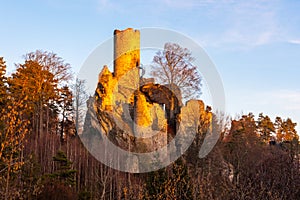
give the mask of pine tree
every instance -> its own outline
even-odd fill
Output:
[[[283,140],[284,135],[282,127],[283,119],[282,121],[281,117],[276,117],[274,125],[276,130],[276,138],[278,142],[282,142]]]
[[[283,120],[279,117],[276,117],[275,123],[276,131],[276,135],[277,139],[279,142],[286,141],[292,141],[295,137],[298,141],[299,135],[298,137],[297,132],[295,128],[297,124],[298,123],[294,123],[290,118],[285,119],[287,120]]]
[[[67,185],[72,186],[75,184],[75,176],[76,170],[72,169],[72,162],[69,160],[67,158],[64,152],[62,151],[58,151],[56,155],[53,157],[53,161],[57,163],[58,167],[58,170],[54,173],[49,176]]]
[[[58,151],[56,155],[53,158],[53,162],[55,162],[56,170],[55,172],[46,175],[43,184],[44,185],[43,189],[40,194],[39,193],[38,199],[54,199],[77,199],[77,192],[76,194],[74,184],[75,186],[76,182],[75,178],[76,170],[72,169],[72,162],[67,158],[66,154],[62,151]]]
[[[43,112],[46,106],[51,102],[55,101],[58,97],[57,86],[57,82],[54,78],[53,74],[48,71],[43,69],[43,67],[36,62],[32,61],[25,61],[25,64],[20,65],[16,72],[12,74],[12,76],[8,81],[10,88],[9,88],[12,95],[15,99],[20,98],[25,99],[25,103],[29,106],[28,114],[31,119],[34,130],[38,135],[42,135],[44,124],[44,116]]]
[[[273,123],[269,117],[268,115],[264,116],[263,113],[260,113],[259,116],[257,123],[257,129],[263,142],[268,143],[270,140],[272,134],[275,133],[275,128]]]
[[[24,102],[28,107],[27,115],[31,122],[31,131],[33,132],[34,142],[34,150],[36,155],[38,155],[38,145],[40,138],[45,136],[45,133],[52,132],[59,134],[59,125],[58,127],[59,115],[66,109],[59,109],[66,105],[59,105],[65,101],[60,101],[62,93],[64,93],[63,84],[67,82],[71,77],[69,70],[70,68],[69,64],[64,64],[63,60],[55,54],[41,51],[38,51],[27,54],[25,57],[25,63],[17,65],[17,69],[8,80],[9,86],[9,91],[14,99],[24,99]],[[65,124],[65,116],[62,123]]]
[[[72,92],[70,91],[68,86],[64,86],[61,90],[60,95],[58,102],[59,108],[60,108],[61,118],[60,134],[61,140],[63,143],[65,134],[70,135],[75,135],[75,124],[74,124],[72,116],[73,112],[73,105]],[[74,125],[73,127],[71,126]]]

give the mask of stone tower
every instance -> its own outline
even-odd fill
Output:
[[[130,97],[134,94],[134,98],[129,98],[127,102],[130,103],[130,102],[134,104],[134,121],[137,125],[142,126],[148,126],[152,123],[151,116],[148,103],[146,102],[146,98],[140,94],[139,89],[140,75],[139,71],[140,61],[140,31],[130,28],[121,31],[116,29],[114,32],[114,76],[118,81],[118,87],[119,93],[126,94],[125,96]]]
[[[139,70],[138,66],[140,65],[140,31],[129,28],[125,30],[114,30],[114,70],[112,74],[109,70],[107,66],[104,67],[99,75],[98,81],[98,85],[96,94],[100,104],[101,109],[108,111],[112,111],[114,106],[116,106],[116,102],[124,102],[128,103],[133,102],[133,94],[139,87]],[[122,110],[122,108],[118,108]]]
[[[140,65],[140,32],[137,30],[133,30],[132,28],[128,28],[128,29],[120,31],[121,30],[115,30],[114,33],[114,76],[118,79],[128,72],[129,71],[136,68]]]

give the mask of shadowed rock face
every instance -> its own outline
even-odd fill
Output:
[[[144,94],[149,102],[154,102],[160,104],[164,104],[166,109],[170,110],[172,106],[171,107],[172,100],[174,104],[175,105],[173,109],[175,113],[179,113],[180,107],[182,106],[180,90],[179,88],[174,86],[173,92],[169,86],[162,85],[158,84],[150,83],[140,87],[140,91]]]
[[[140,87],[140,91],[144,94],[148,102],[155,103],[160,105],[164,107],[166,113],[167,123],[167,132],[170,136],[168,137],[174,137],[177,129],[178,127],[176,120],[177,120],[177,116],[180,112],[180,109],[182,105],[181,101],[181,97],[180,90],[179,88],[175,86],[171,87],[163,85],[151,83],[150,83]]]

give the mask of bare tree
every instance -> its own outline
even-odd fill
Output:
[[[38,65],[42,66],[42,70],[44,70],[49,72],[54,75],[53,79],[58,82],[57,83],[58,85],[62,87],[68,83],[68,81],[72,79],[71,67],[69,63],[64,63],[64,60],[56,54],[52,52],[45,51],[39,50],[34,51],[36,52],[31,52],[27,54],[24,57],[26,62],[27,61],[32,61],[38,63]]]
[[[163,84],[167,84],[172,91],[172,86],[177,86],[181,90],[182,98],[191,98],[195,97],[196,98],[200,96],[201,92],[200,88],[201,86],[201,78],[196,66],[191,63],[196,59],[191,55],[191,51],[186,48],[184,48],[179,45],[175,43],[166,43],[163,50],[157,52],[153,59],[153,63],[152,68],[151,75],[155,77],[159,81]]]
[[[84,114],[84,110],[86,107],[86,102],[88,98],[88,96],[86,92],[85,84],[85,80],[83,80],[76,78],[75,84],[72,85],[74,106],[75,118],[76,133],[77,135],[80,130],[81,125],[82,126]]]

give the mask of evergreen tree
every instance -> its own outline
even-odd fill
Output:
[[[52,173],[45,176],[45,179],[43,184],[44,186],[42,192],[39,194],[38,199],[54,199],[73,199],[77,198],[77,194],[76,194],[74,186],[75,186],[76,182],[75,178],[76,170],[72,169],[72,163],[67,157],[63,151],[58,151],[56,155],[53,158],[53,162],[55,163],[56,171]]]
[[[54,77],[53,74],[46,70],[41,65],[36,62],[32,61],[25,61],[25,64],[19,65],[16,72],[12,74],[12,77],[8,80],[10,87],[10,91],[14,99],[23,98],[25,102],[29,109],[28,114],[31,119],[32,125],[35,132],[39,135],[43,132],[44,122],[44,110],[50,102],[55,102],[58,97],[57,86],[57,82]]]
[[[263,113],[260,113],[259,116],[257,123],[257,129],[263,142],[268,143],[270,140],[272,134],[275,133],[275,128],[273,123],[269,117],[268,115],[264,116]]]
[[[73,115],[72,117],[73,111],[73,105],[72,92],[70,91],[68,86],[63,86],[65,87],[62,87],[59,98],[58,103],[61,115],[61,119],[60,134],[61,140],[63,143],[65,134],[70,135],[75,135],[75,125],[73,121]],[[71,126],[74,125],[73,127]]]
[[[41,137],[44,137],[44,133],[47,133],[51,131],[55,131],[55,133],[59,133],[59,114],[64,115],[60,128],[64,131],[64,126],[66,119],[65,112],[70,103],[66,103],[66,101],[69,97],[65,98],[66,88],[63,87],[63,83],[66,83],[71,77],[69,64],[64,64],[63,60],[55,54],[41,51],[37,51],[25,55],[25,63],[17,65],[17,69],[8,80],[9,86],[9,90],[12,95],[13,99],[17,99],[22,98],[28,107],[27,115],[31,122],[31,130],[34,134],[35,142],[35,153],[37,156],[38,142]]]
[[[281,118],[282,117],[276,117],[274,125],[276,130],[276,138],[278,142],[282,142],[283,140],[284,135],[282,127],[283,121]]]
[[[292,141],[295,137],[298,141],[299,135],[298,137],[297,132],[295,128],[297,124],[298,123],[294,123],[290,118],[285,119],[287,120],[283,120],[279,117],[276,117],[275,123],[276,131],[276,135],[277,139],[279,142],[286,141]]]
[[[53,157],[53,161],[58,165],[58,168],[56,172],[50,175],[50,177],[54,178],[67,185],[71,186],[75,184],[75,176],[76,170],[72,169],[72,162],[69,160],[67,158],[64,152],[62,151],[58,151],[56,155]]]

